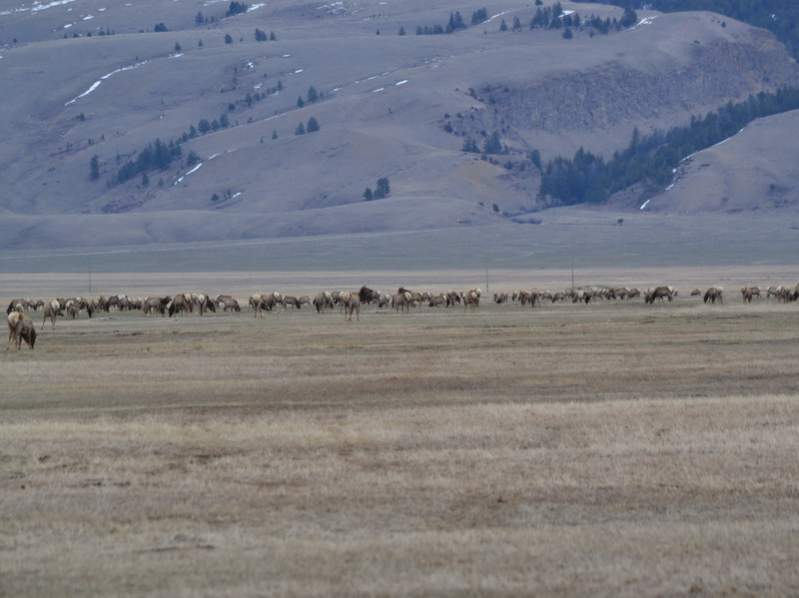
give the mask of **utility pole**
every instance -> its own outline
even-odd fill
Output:
[[[88,292],[91,296],[92,292],[92,269],[91,256],[89,256],[88,259]]]
[[[490,291],[489,278],[489,270],[487,266],[486,266],[485,270],[486,280],[486,291],[487,295]]]

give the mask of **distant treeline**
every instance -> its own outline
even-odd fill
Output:
[[[799,58],[799,2],[795,0],[578,0],[582,2],[612,4],[625,8],[647,8],[665,12],[689,11],[694,10],[712,11],[772,31],[789,49],[795,57]]]
[[[416,35],[427,35],[450,34],[460,30],[466,29],[467,25],[464,20],[462,15],[458,10],[450,14],[447,25],[437,25],[417,26],[416,31]],[[477,25],[488,20],[488,13],[486,8],[482,8],[472,12],[471,25]]]
[[[738,104],[731,103],[701,118],[693,117],[690,124],[665,131],[658,130],[642,137],[636,128],[628,148],[615,154],[609,161],[580,148],[572,159],[556,158],[546,164],[542,171],[541,195],[557,199],[562,204],[593,203],[604,202],[613,194],[639,183],[665,186],[673,179],[673,171],[684,158],[732,136],[755,119],[789,111],[799,109],[799,89],[790,88],[771,93],[759,93]]]
[[[607,34],[612,30],[619,30],[633,26],[637,21],[637,16],[633,8],[627,8],[621,19],[601,18],[593,14],[589,17],[582,18],[577,12],[565,14],[560,2],[555,2],[552,6],[538,7],[529,24],[529,29],[542,29],[577,28],[590,27],[603,34]],[[516,25],[515,20],[513,29],[517,29]]]

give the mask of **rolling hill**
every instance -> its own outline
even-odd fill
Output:
[[[694,117],[754,94],[799,85],[799,66],[769,32],[709,12],[639,13],[636,23],[603,33],[589,26],[551,29],[527,28],[537,9],[531,2],[492,1],[483,22],[471,26],[470,16],[485,5],[445,1],[353,0],[302,3],[280,0],[239,6],[216,1],[55,0],[49,3],[0,0],[0,68],[5,96],[0,108],[0,246],[8,249],[186,242],[431,229],[501,224],[544,206],[538,197],[541,175],[529,157],[536,150],[544,161],[584,147],[605,157],[626,146],[635,128],[644,132],[686,124]],[[748,160],[748,149],[778,138],[777,149],[791,144],[785,126],[795,128],[795,116],[765,118],[727,146],[737,149],[697,175],[687,166],[670,193],[679,200],[652,199],[652,209],[681,211],[768,208],[792,203],[798,181],[794,168],[749,169],[746,200],[706,200],[704,185],[719,187]],[[622,10],[612,6],[563,3],[564,17],[622,19]],[[446,35],[415,35],[417,28],[445,25],[458,10],[468,26]],[[480,150],[495,131],[501,142],[501,156],[464,152],[464,141],[473,140]],[[387,198],[364,202],[363,191],[382,177],[390,178],[391,192]],[[773,183],[785,201],[756,195]],[[313,118],[321,125],[319,131],[295,134]],[[263,31],[267,41],[256,41],[256,29]],[[513,31],[514,17],[523,25]]]

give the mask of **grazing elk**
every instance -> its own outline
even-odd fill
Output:
[[[168,306],[171,300],[170,297],[155,297],[147,296],[142,301],[142,310],[145,315],[155,314],[165,315]]]
[[[317,313],[321,313],[326,310],[334,308],[334,302],[333,297],[331,292],[325,291],[319,293],[313,298],[312,303],[316,309]]]
[[[703,296],[703,301],[705,304],[710,303],[714,304],[717,302],[723,304],[723,288],[716,286],[707,289]]]
[[[479,308],[479,306],[481,295],[481,289],[473,288],[464,293],[463,299],[465,311],[470,308],[475,309]]]
[[[222,308],[224,312],[232,311],[235,312],[240,312],[241,309],[239,303],[236,299],[229,295],[219,295],[215,301],[218,306]]]
[[[37,334],[33,322],[30,320],[22,318],[17,323],[15,332],[16,338],[17,350],[20,350],[23,339],[30,349],[33,350],[35,345]]]
[[[369,304],[374,302],[378,302],[380,298],[380,293],[369,288],[365,286],[362,286],[359,291],[358,294],[359,299],[362,304]]]
[[[645,295],[645,303],[652,305],[658,299],[661,303],[665,300],[672,301],[675,295],[673,288],[669,286],[659,286],[648,290]]]
[[[214,303],[208,294],[202,293],[198,294],[192,294],[191,299],[193,306],[196,307],[200,316],[204,315],[206,311],[216,312],[216,308]]]
[[[751,304],[754,297],[761,298],[761,292],[759,287],[755,286],[746,286],[741,289],[742,300],[744,304]]]

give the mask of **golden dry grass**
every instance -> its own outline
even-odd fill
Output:
[[[675,305],[647,308],[640,304],[548,307],[534,312],[517,307],[486,307],[478,313],[426,310],[406,316],[365,312],[360,323],[345,323],[339,314],[277,313],[255,322],[249,314],[171,320],[125,315],[58,324],[54,332],[44,329],[36,351],[0,354],[0,595],[210,595],[665,595],[698,594],[788,595],[799,593],[799,359],[799,309],[794,304],[708,307],[683,299]]]

